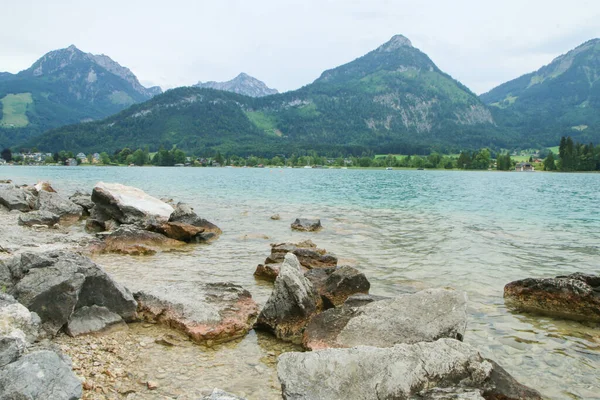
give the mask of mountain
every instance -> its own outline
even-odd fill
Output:
[[[549,64],[535,71],[503,84],[480,96],[481,100],[490,105],[498,124],[505,128],[514,130],[522,136],[524,142],[545,146],[555,146],[559,141],[561,136],[571,136],[581,142],[600,142],[600,39],[595,39],[586,42],[565,54],[558,57]]]
[[[133,104],[145,101],[160,93],[160,88],[145,88],[131,71],[104,55],[96,55],[82,52],[73,45],[68,48],[52,51],[44,55],[29,68],[16,74],[0,73],[0,147],[10,146],[49,129],[68,124],[104,118],[122,110]]]
[[[289,154],[294,151],[315,150],[324,154],[360,153],[367,152],[411,154],[427,152],[431,149],[453,150],[494,145],[502,146],[514,139],[498,128],[488,108],[466,87],[443,72],[405,37],[398,35],[370,53],[342,66],[326,71],[314,82],[298,90],[257,98],[203,88],[182,88],[174,89],[102,121],[60,128],[44,134],[40,139],[28,144],[52,151],[67,149],[74,151],[112,151],[127,146],[132,147],[149,146],[151,150],[176,145],[181,149],[196,154],[211,154],[216,150],[237,154]]]
[[[207,88],[232,92],[252,97],[261,97],[278,93],[277,89],[271,89],[263,82],[255,78],[244,73],[240,73],[238,76],[229,81],[223,82],[217,82],[213,81],[205,82],[199,82],[192,86],[196,87]]]

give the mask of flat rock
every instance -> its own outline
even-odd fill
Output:
[[[238,285],[227,283],[174,282],[157,286],[136,293],[135,297],[139,303],[138,311],[141,317],[147,320],[161,323],[184,332],[192,339],[197,342],[209,345],[230,341],[246,335],[250,330],[258,312],[258,307],[250,293]]]
[[[307,326],[303,336],[303,346],[312,350],[328,348],[352,347],[362,345],[382,347],[390,347],[400,343],[430,342],[442,338],[463,339],[467,323],[467,293],[445,289],[428,289],[413,294],[401,295],[392,299],[376,301],[361,307],[342,307],[327,310],[313,318]]]
[[[276,337],[280,339],[299,343],[305,326],[308,322],[321,308],[320,297],[308,279],[303,275],[300,264],[295,255],[287,253],[281,266],[281,270],[276,280],[270,297],[261,311],[257,321],[256,327],[274,333]]]
[[[93,305],[91,307],[85,306],[75,311],[71,316],[66,327],[66,333],[73,337],[93,333],[100,332],[116,325],[126,326],[126,325],[121,316],[112,312],[107,308]]]
[[[435,342],[423,342],[412,344],[401,344],[388,348],[364,346],[347,349],[330,349],[312,352],[287,352],[278,357],[277,371],[284,399],[362,399],[366,400],[422,398],[426,399],[443,398],[523,400],[543,398],[538,392],[520,384],[495,362],[485,359],[470,345],[451,339],[441,339]],[[449,396],[437,396],[445,391]]]
[[[316,231],[322,229],[322,227],[320,219],[297,218],[291,225],[292,230],[307,231],[311,232]]]
[[[145,229],[162,234],[169,238],[189,243],[190,242],[195,242],[197,243],[206,241],[203,236],[205,229],[182,222],[158,222],[154,223],[150,223]]]
[[[140,226],[145,226],[149,218],[167,221],[174,210],[172,206],[158,199],[147,194],[140,189],[116,183],[109,183],[99,182],[94,186],[91,199],[94,203],[96,208],[111,219],[115,220],[122,224],[136,224]]]
[[[92,253],[116,253],[130,255],[153,255],[160,251],[167,251],[179,249],[185,246],[185,242],[180,241],[168,238],[160,233],[152,232],[142,229],[134,225],[122,225],[108,234],[103,236],[103,242],[95,244],[90,249]]]
[[[82,207],[65,198],[54,192],[50,192],[43,190],[38,193],[38,194],[36,207],[41,211],[47,211],[57,215],[60,217],[61,222],[66,223],[72,223],[77,221],[82,215],[83,211]]]
[[[537,279],[531,278],[515,281],[506,285],[504,289],[504,298],[507,305],[516,310],[537,313],[580,321],[600,322],[600,276],[581,273],[574,274],[552,278],[541,278]]]
[[[48,227],[52,227],[60,221],[60,216],[49,211],[41,210],[37,210],[26,213],[20,214],[18,218],[18,224],[31,227],[35,225],[43,225]]]
[[[57,354],[51,351],[38,351],[26,355],[14,362],[0,369],[0,399],[37,399],[70,400],[80,399],[82,395],[82,386],[81,382],[72,371],[69,365],[62,360]]]

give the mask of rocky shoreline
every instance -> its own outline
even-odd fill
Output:
[[[207,243],[217,240],[222,230],[198,215],[186,204],[156,199],[138,189],[116,184],[98,183],[91,193],[78,192],[67,198],[58,194],[48,182],[22,188],[8,183],[0,183],[0,280],[6,303],[17,304],[31,314],[36,333],[14,345],[0,347],[0,359],[11,360],[0,366],[0,379],[11,380],[11,370],[35,353],[65,364],[68,371],[59,378],[71,391],[57,391],[59,398],[244,398],[200,386],[195,393],[179,392],[170,385],[162,385],[161,371],[141,372],[154,347],[194,353],[201,346],[216,347],[245,340],[248,334],[257,335],[253,329],[265,331],[281,340],[282,352],[269,353],[269,364],[278,365],[279,382],[272,382],[285,399],[339,398],[428,398],[539,399],[541,394],[520,384],[496,363],[481,356],[477,350],[463,343],[467,322],[467,293],[448,289],[433,289],[387,298],[369,295],[370,284],[366,276],[354,267],[338,265],[336,256],[310,242],[272,244],[270,256],[256,268],[255,277],[273,282],[273,293],[261,310],[248,291],[233,283],[158,282],[150,288],[131,293],[86,256],[101,253],[151,256],[158,252],[187,251],[191,243]],[[575,294],[566,295],[563,307],[573,303],[582,281],[591,288],[584,292],[585,304],[574,313],[578,318],[598,311],[598,277],[569,277],[571,284],[556,284],[559,292],[572,288]],[[541,309],[539,297],[548,284],[533,294],[510,283],[504,293],[508,303],[517,297],[525,309]],[[3,316],[0,322],[9,321],[0,337],[21,337],[20,328]],[[289,227],[310,226],[308,233],[322,228],[320,222],[299,218]],[[323,371],[341,370],[322,380]],[[556,307],[556,295],[551,295],[546,303]],[[299,344],[308,352],[294,352]],[[205,368],[201,359],[195,368]],[[7,347],[20,349],[9,354]],[[380,368],[382,375],[373,375]]]

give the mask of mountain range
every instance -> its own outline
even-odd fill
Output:
[[[0,73],[0,146],[10,144],[38,135],[46,130],[69,124],[104,118],[122,110],[133,104],[145,101],[162,92],[159,87],[147,88],[141,85],[133,73],[107,56],[85,53],[72,45],[67,48],[49,52],[39,59],[29,68],[16,74]]]
[[[425,153],[434,150],[450,152],[487,146],[495,149],[525,147],[555,146],[562,135],[576,136],[580,140],[597,142],[600,138],[599,104],[600,41],[592,39],[537,71],[504,84],[479,97],[437,67],[427,55],[414,47],[405,36],[396,35],[375,50],[346,64],[323,72],[319,78],[300,89],[279,94],[268,94],[270,90],[265,84],[243,73],[229,82],[206,82],[190,87],[176,88],[125,109],[102,120],[56,128],[30,140],[24,144],[53,151],[64,149],[75,151],[112,151],[125,147],[170,148],[174,146],[195,154],[211,154],[218,150],[225,153],[268,155],[310,150],[331,154],[374,152],[383,153]],[[0,88],[15,78],[0,73]],[[36,63],[28,70],[31,75],[36,71]]]
[[[208,81],[210,82],[199,82],[193,87],[208,88],[232,92],[252,97],[261,97],[279,93],[276,89],[271,89],[263,82],[242,72],[230,81],[222,82]]]

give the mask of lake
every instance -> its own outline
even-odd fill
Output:
[[[10,178],[16,183],[34,183],[38,180],[49,180],[59,192],[68,193],[78,189],[90,191],[97,181],[116,182],[141,188],[151,195],[190,203],[198,214],[221,227],[224,233],[215,243],[195,247],[190,253],[163,253],[152,257],[98,256],[95,260],[132,289],[159,280],[231,281],[243,285],[261,305],[268,299],[272,285],[253,279],[254,268],[270,253],[270,243],[308,239],[338,256],[340,263],[352,265],[364,272],[370,281],[372,294],[389,296],[435,287],[451,287],[468,292],[470,317],[465,341],[499,363],[521,382],[554,399],[600,398],[600,327],[527,314],[512,314],[503,303],[503,287],[507,282],[528,277],[547,277],[579,271],[600,275],[600,174],[519,173],[448,171],[217,168],[13,167],[0,167],[0,178]],[[252,333],[248,338],[219,351],[229,355],[218,373],[204,374],[202,384],[216,386],[254,398],[276,397],[277,388],[256,388],[265,382],[264,373],[248,372],[243,378],[227,379],[223,374],[246,357],[273,375],[273,365],[261,361],[272,340]],[[290,223],[299,216],[321,218],[324,229],[317,233],[291,232]],[[278,222],[269,218],[276,212],[282,217]]]

